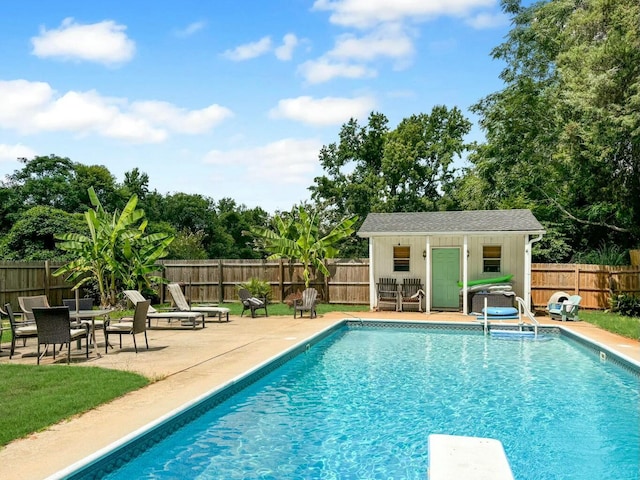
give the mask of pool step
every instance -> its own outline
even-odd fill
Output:
[[[436,434],[431,434],[428,439],[429,465],[428,480],[515,480],[501,442],[496,439]]]

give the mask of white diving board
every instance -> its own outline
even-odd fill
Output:
[[[433,434],[428,437],[429,467],[428,480],[515,480],[501,442],[495,439],[437,434]]]

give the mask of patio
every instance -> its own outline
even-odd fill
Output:
[[[93,349],[87,362],[77,356],[74,365],[114,368],[138,372],[158,381],[146,387],[70,420],[12,443],[0,451],[0,461],[5,479],[42,479],[78,461],[201,395],[228,382],[251,368],[268,360],[279,353],[345,318],[469,322],[469,317],[453,313],[373,312],[338,312],[319,316],[313,320],[288,316],[275,316],[255,318],[232,316],[229,323],[208,322],[205,330],[170,330],[152,329],[148,331],[150,351],[142,349],[136,356],[129,338],[124,340],[124,348],[111,350],[109,354],[98,357]],[[545,317],[537,317],[542,324],[551,324],[573,330],[640,362],[640,343],[601,330],[585,322],[557,322]],[[35,352],[35,342],[31,339],[26,346],[19,348],[13,360],[9,360],[6,343],[0,356],[0,362],[36,364],[36,357],[20,355]],[[102,345],[103,337],[100,331],[97,339]],[[42,362],[47,365],[52,361],[48,358]]]

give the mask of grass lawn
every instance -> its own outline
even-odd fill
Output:
[[[622,336],[636,340],[640,340],[640,318],[623,316],[614,313],[599,311],[581,311],[579,313],[579,318],[584,321],[590,323],[610,332],[618,334]]]
[[[0,448],[15,439],[20,438],[41,430],[62,420],[92,409],[99,405],[147,385],[150,381],[142,375],[129,372],[91,367],[84,367],[61,365],[40,366],[0,364]]]

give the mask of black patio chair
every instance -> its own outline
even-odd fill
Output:
[[[67,364],[70,364],[71,352],[71,341],[80,340],[85,337],[85,353],[87,360],[89,356],[89,329],[85,324],[75,328],[71,325],[68,306],[61,307],[35,308],[32,311],[36,322],[38,342],[38,348],[37,352],[38,356],[37,363],[39,364],[41,359],[47,352],[49,345],[53,345],[53,356],[54,362],[56,355],[56,345],[60,344],[62,350],[62,345],[67,344]],[[45,345],[45,351],[40,354],[40,345]]]
[[[10,360],[15,352],[15,346],[18,339],[22,339],[24,347],[26,344],[26,338],[33,338],[37,337],[37,328],[35,323],[24,320],[22,321],[17,321],[14,314],[10,302],[5,305],[5,313],[9,319],[12,336],[10,352]]]

